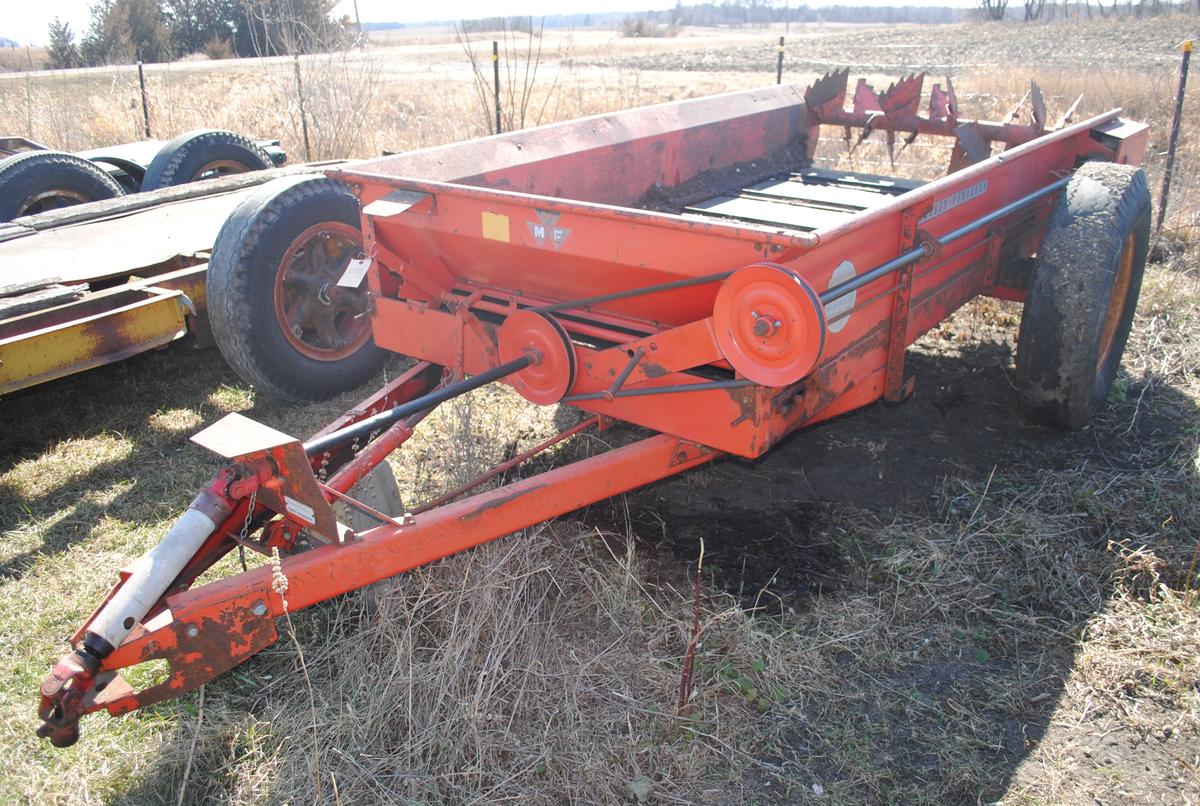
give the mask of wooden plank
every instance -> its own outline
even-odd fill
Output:
[[[345,167],[350,163],[344,160],[318,162],[232,175],[139,193],[128,194],[110,199],[71,206],[15,219],[10,224],[21,229],[12,232],[8,227],[0,230],[0,241],[29,234],[28,231],[41,231],[79,223],[120,216],[164,204],[205,197],[253,187],[280,177],[304,173],[321,174],[326,168]]]
[[[796,204],[791,204],[760,199],[742,198],[726,195],[686,208],[685,212],[696,215],[715,216],[778,226],[805,231],[810,231],[835,225],[854,215],[849,211],[837,211]]]
[[[0,298],[15,296],[49,285],[61,282],[61,276],[37,278],[17,277],[0,282]]]
[[[67,285],[53,284],[18,296],[0,298],[0,320],[61,304],[81,296],[87,289],[87,285]]]
[[[254,189],[246,189],[159,205],[117,218],[91,221],[41,232],[33,236],[0,243],[0,286],[20,280],[57,279],[65,283],[92,282],[103,279],[124,277],[182,256],[190,256],[211,248],[220,229],[230,213]]]

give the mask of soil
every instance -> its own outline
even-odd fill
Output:
[[[994,309],[984,318],[968,307],[921,340],[909,353],[906,370],[916,378],[915,394],[899,405],[879,403],[796,433],[756,461],[728,458],[712,467],[629,493],[610,509],[593,508],[595,524],[613,526],[628,516],[640,536],[663,535],[651,545],[692,563],[703,535],[706,563],[715,569],[718,583],[752,606],[765,586],[786,606],[802,606],[808,593],[835,589],[843,562],[836,531],[863,509],[884,520],[901,513],[935,514],[937,493],[946,477],[985,482],[991,473],[1016,467],[1057,468],[1076,463],[1096,450],[1091,428],[1068,434],[1032,424],[1021,418],[1011,380],[1016,314],[992,301],[977,303]]]
[[[1194,35],[1194,19],[1182,16],[1139,20],[1124,19],[1118,29],[1103,20],[1085,20],[1047,25],[1004,26],[1000,25],[903,25],[870,27],[867,34],[862,27],[796,26],[786,35],[785,70],[823,72],[834,68],[849,67],[852,73],[883,72],[893,75],[908,72],[923,72],[954,77],[973,70],[1006,69],[1015,65],[1037,65],[1039,69],[1063,68],[1081,72],[1090,66],[1109,70],[1116,61],[1131,69],[1151,71],[1176,64],[1179,56],[1170,46]],[[626,67],[655,71],[770,72],[775,68],[776,50],[766,44],[760,44],[718,48],[666,48],[627,57]],[[587,57],[577,60],[582,64],[603,64],[607,54],[591,62]]]

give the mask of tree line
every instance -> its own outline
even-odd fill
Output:
[[[345,24],[330,19],[330,11],[337,0],[98,0],[91,8],[88,26],[79,39],[68,23],[56,18],[49,25],[48,60],[52,69],[144,62],[166,61],[195,53],[203,53],[212,58],[273,55],[314,51],[330,46],[345,33]]]

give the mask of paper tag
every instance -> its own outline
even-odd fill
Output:
[[[357,258],[351,260],[342,275],[337,282],[337,286],[349,288],[357,288],[361,283],[367,271],[371,264],[371,258]]]
[[[313,508],[297,500],[285,495],[284,498],[286,508],[290,514],[311,525],[316,525],[315,512]]]

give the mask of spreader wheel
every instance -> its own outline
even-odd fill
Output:
[[[218,234],[207,274],[207,299],[214,337],[226,360],[248,382],[272,395],[296,401],[324,400],[366,381],[381,368],[388,354],[372,342],[365,278],[356,289],[339,286],[338,281],[362,247],[357,200],[344,185],[321,176],[298,176],[276,180],[259,187],[237,206]]]
[[[817,294],[797,273],[783,266],[765,263],[745,267],[733,273],[722,285],[715,299],[713,316],[717,342],[722,354],[738,373],[755,383],[771,387],[782,387],[802,379],[816,367],[824,347],[826,328],[824,309]]]
[[[1151,206],[1145,175],[1139,168],[1093,161],[1082,166],[1074,174],[1061,197],[1038,254],[1021,321],[1016,358],[1016,381],[1022,413],[1035,422],[1063,429],[1077,429],[1086,423],[1103,405],[1118,368],[1131,327],[1148,253]]]
[[[539,405],[550,405],[562,399],[574,383],[576,370],[575,352],[567,333],[560,323],[547,315],[531,311],[520,311],[506,318],[498,333],[498,345],[501,362],[508,362],[526,355],[535,356],[535,362],[508,379],[515,390],[528,400]]]

